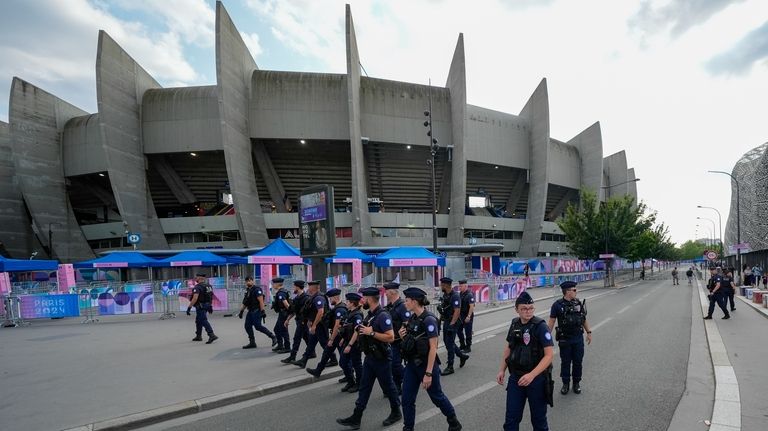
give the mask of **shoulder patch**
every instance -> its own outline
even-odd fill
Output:
[[[392,322],[391,319],[386,319],[385,321],[386,325],[391,325]]]
[[[408,311],[405,312],[405,317],[410,317],[411,313]]]
[[[435,326],[430,324],[429,326],[428,324],[428,328],[427,328],[429,332],[434,332],[435,330]]]
[[[551,338],[551,333],[547,331],[545,334],[545,338],[549,341],[551,341],[552,337]]]

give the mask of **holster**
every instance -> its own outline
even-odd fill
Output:
[[[552,366],[550,365],[546,371],[546,397],[547,403],[550,407],[554,407],[553,397],[554,393],[554,386],[555,384],[552,375]]]

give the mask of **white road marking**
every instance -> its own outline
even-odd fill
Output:
[[[610,318],[607,318],[601,322],[591,327],[591,328],[593,331],[597,329],[610,321],[614,319],[612,317],[608,317]]]
[[[625,307],[618,311],[616,314],[621,314],[628,310],[630,307],[631,309],[631,305],[629,305]]]

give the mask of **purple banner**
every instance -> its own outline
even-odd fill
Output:
[[[326,209],[326,199],[325,192],[318,192],[300,196],[301,202],[301,223],[308,223],[316,221],[324,220],[327,218]]]

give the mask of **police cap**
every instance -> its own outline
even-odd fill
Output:
[[[246,283],[248,281],[252,281],[255,279],[251,276],[246,276],[245,279]]]
[[[515,302],[516,307],[521,304],[533,304],[534,302],[533,298],[528,293],[524,291],[517,298]]]
[[[311,286],[315,286],[320,285],[321,282],[318,280],[307,281],[307,285]]]
[[[384,288],[388,290],[391,289],[398,290],[400,286],[400,284],[396,282],[388,282],[383,285]]]
[[[448,277],[444,277],[439,280],[441,284],[452,284],[453,282],[454,281],[450,278]]]
[[[560,284],[560,286],[563,291],[574,288],[577,286],[577,283],[569,280],[570,281],[565,281]]]
[[[419,288],[415,287],[410,287],[406,289],[403,292],[406,298],[414,299],[416,300],[425,298],[427,294],[426,293],[425,291]]]
[[[341,290],[340,290],[336,288],[332,288],[327,291],[326,294],[327,297],[333,297],[338,296],[341,294]]]
[[[293,285],[302,289],[305,287],[305,281],[301,280],[295,280],[293,283]]]
[[[276,277],[271,280],[273,284],[274,283],[282,283],[284,282],[284,278],[278,277]]]
[[[373,297],[378,297],[380,296],[380,292],[378,287],[372,286],[371,287],[367,287],[360,290],[360,292],[362,296]]]
[[[355,292],[349,292],[351,293],[347,293],[345,296],[346,299],[352,301],[357,301],[359,302],[362,298],[362,297],[359,293]]]
[[[196,275],[196,277],[207,277],[207,274],[202,272],[198,272]]]
[[[458,284],[463,285],[467,284],[467,280],[465,279],[463,279],[458,281]]]

